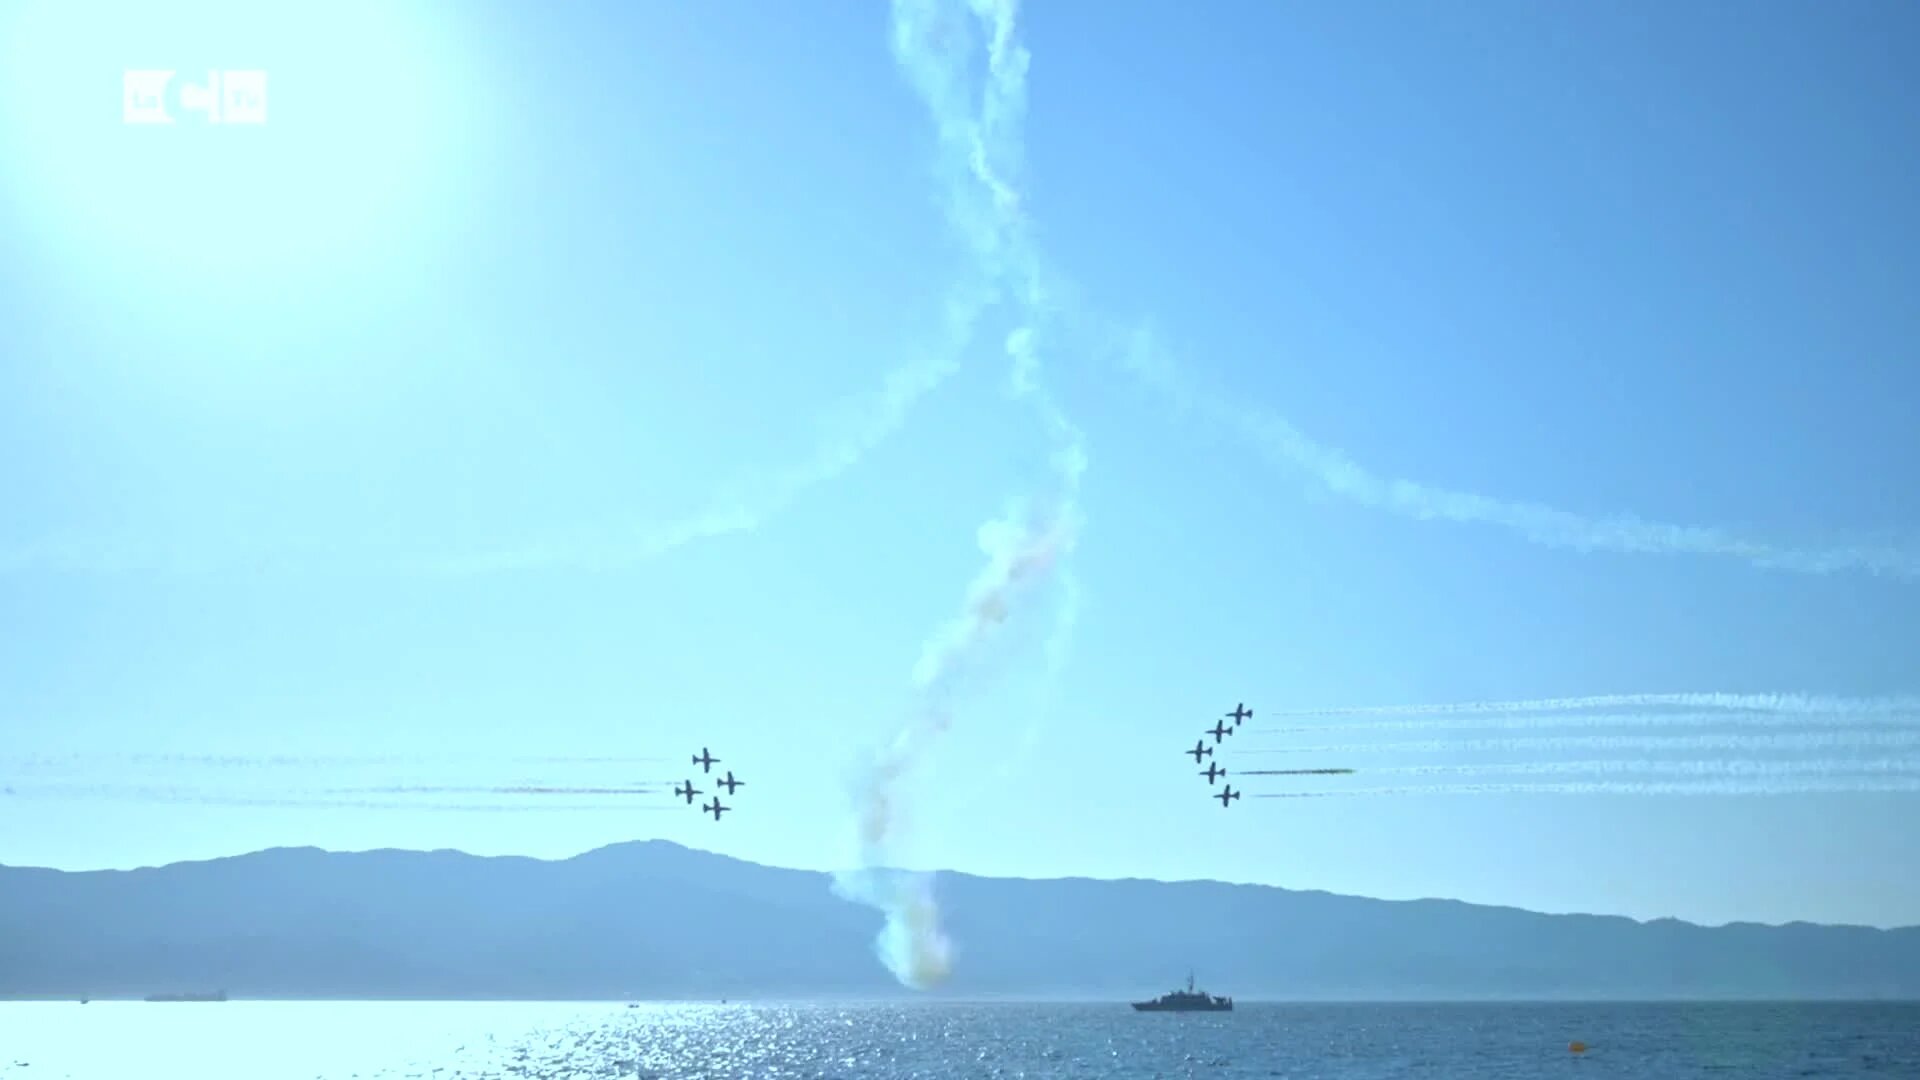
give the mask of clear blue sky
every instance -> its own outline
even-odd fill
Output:
[[[953,375],[911,401],[881,389],[941,347],[943,310],[979,267],[944,209],[935,119],[896,61],[878,4],[351,4],[306,18],[200,6],[45,3],[0,10],[0,738],[18,795],[0,803],[0,862],[79,868],[149,864],[293,844],[560,855],[652,835],[788,866],[848,865],[854,764],[913,708],[912,666],[982,564],[976,529],[1047,477],[1048,433],[1007,389],[1006,311],[980,321]],[[1800,692],[1866,697],[1920,692],[1920,355],[1920,8],[1890,0],[1567,7],[1490,1],[1470,5],[1222,4],[1190,17],[1162,4],[1034,4],[1016,26],[1031,57],[1020,204],[1032,244],[1087,317],[1048,339],[1046,385],[1086,437],[1071,652],[1050,684],[1043,655],[1067,578],[1023,598],[978,686],[910,786],[909,862],[989,874],[1196,877],[1648,916],[1920,923],[1920,795],[1442,795],[1207,804],[1177,752],[1238,699],[1260,710],[1669,691]],[[720,826],[681,808],[531,814],[219,807],[124,800],[125,787],[290,789],[363,783],[365,770],[116,766],[108,754],[424,755],[417,781],[667,779],[703,743],[750,779]],[[261,128],[123,127],[114,104],[122,68],[266,68],[271,119]],[[1101,347],[1089,326],[1144,327],[1212,405],[1183,413]],[[1723,531],[1689,551],[1581,550],[1617,516]],[[1261,450],[1248,436],[1276,417],[1370,472],[1372,488]],[[677,764],[596,770],[451,764],[450,757],[661,756]],[[1581,516],[1552,536],[1499,507],[1525,502]],[[1755,566],[1736,541],[1797,554],[1798,565]],[[1872,550],[1817,574],[1820,552]]]

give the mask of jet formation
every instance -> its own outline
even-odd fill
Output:
[[[700,767],[702,774],[711,777],[711,766],[721,763],[721,759],[711,755],[709,748],[703,746],[700,753],[691,756],[691,763]],[[717,823],[725,813],[732,811],[734,807],[723,804],[717,792],[709,801],[699,807],[701,813],[710,814]],[[694,805],[695,798],[704,793],[702,789],[695,788],[689,778],[671,790],[673,795],[683,799],[688,806]],[[725,788],[727,796],[732,797],[738,787],[745,786],[745,782],[736,778],[729,768],[724,777],[712,779],[717,788]]]
[[[1183,756],[1190,756],[1197,767],[1204,758],[1215,757],[1215,750],[1226,738],[1242,728],[1245,722],[1255,716],[1253,711],[1241,701],[1211,727],[1203,730],[1203,737],[1197,740],[1193,748],[1182,751]],[[1234,789],[1230,783],[1220,784],[1229,771],[1216,759],[1196,774],[1205,779],[1210,789],[1219,783],[1219,790],[1211,790],[1208,797],[1219,801],[1224,809],[1242,798],[1243,793]],[[1279,770],[1242,770],[1241,775],[1280,776],[1332,775],[1351,775],[1356,771],[1349,768],[1303,768]],[[1213,735],[1213,745],[1208,745],[1204,735]],[[1268,797],[1256,793],[1256,798]]]
[[[1229,712],[1212,727],[1204,730],[1202,737],[1191,750],[1183,751],[1184,755],[1191,756],[1196,766],[1201,763],[1202,758],[1214,756],[1215,748],[1242,726],[1245,721],[1253,716],[1253,711],[1247,708],[1244,703],[1237,703],[1234,709]],[[1227,774],[1227,770],[1216,760],[1197,774],[1207,779],[1209,788]],[[1223,809],[1230,806],[1231,802],[1241,798],[1242,793],[1234,790],[1229,783],[1208,797],[1220,800]],[[1204,735],[1213,735],[1214,746],[1207,745]]]

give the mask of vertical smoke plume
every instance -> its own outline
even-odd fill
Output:
[[[924,647],[911,679],[918,699],[909,722],[867,768],[858,788],[861,870],[835,876],[838,892],[881,909],[887,920],[877,944],[881,958],[900,981],[915,989],[936,985],[951,971],[953,949],[942,929],[930,876],[890,865],[904,823],[907,779],[932,742],[947,730],[977,669],[982,649],[1022,595],[1044,582],[1071,550],[1080,529],[1079,488],[1088,461],[1083,434],[1053,399],[1042,381],[1042,324],[1048,310],[1016,188],[1020,151],[1018,125],[1025,108],[1026,51],[1014,40],[1015,3],[975,0],[968,4],[938,0],[895,0],[892,13],[894,57],[933,115],[946,173],[949,216],[1015,320],[1003,344],[1011,365],[1009,393],[1038,417],[1052,445],[1050,488],[1041,497],[1016,500],[1010,513],[981,527],[979,541],[988,562],[970,587],[962,613],[936,631]],[[1077,591],[1071,585],[1047,646],[1047,673],[1053,679],[1064,662],[1077,611]],[[970,68],[977,33],[985,34],[986,76],[977,81]]]
[[[881,959],[902,983],[918,989],[939,984],[951,970],[952,946],[942,931],[930,875],[890,865],[905,822],[905,791],[912,770],[937,738],[947,731],[971,681],[972,666],[996,629],[1008,619],[1020,597],[1041,583],[1074,543],[1074,524],[1051,507],[1036,514],[1022,507],[980,528],[979,541],[988,562],[970,586],[961,613],[938,629],[923,649],[911,679],[919,701],[908,723],[876,756],[860,781],[858,804],[860,871],[836,875],[837,892],[880,909],[887,919],[877,944]]]

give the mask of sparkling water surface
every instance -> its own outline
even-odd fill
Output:
[[[1242,1004],[1232,1014],[1136,1014],[1124,1005],[1043,1004],[771,1005],[737,1004],[314,1003],[240,1001],[214,1004],[153,1004],[128,1002],[0,1004],[0,1076],[8,1080],[120,1080],[179,1077],[200,1080],[332,1080],[674,1077],[748,1078],[1179,1077],[1237,1078],[1522,1077],[1883,1077],[1920,1078],[1920,1004]],[[1588,1045],[1585,1055],[1568,1051],[1573,1039]]]

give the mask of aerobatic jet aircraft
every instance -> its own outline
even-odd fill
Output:
[[[735,789],[739,786],[744,786],[744,783],[735,779],[729,769],[724,779],[715,781],[717,786],[721,786],[726,788],[730,796],[734,795]]]
[[[1228,807],[1230,800],[1235,800],[1241,797],[1241,793],[1233,791],[1230,784],[1225,786],[1221,792],[1211,797],[1219,799],[1222,803],[1223,808]]]
[[[1226,727],[1223,721],[1219,721],[1212,729],[1207,729],[1210,733],[1214,735],[1217,744],[1222,741],[1225,735],[1231,733],[1233,729]]]
[[[719,802],[717,796],[703,807],[703,812],[711,813],[714,817],[716,821],[720,820],[721,815],[733,808],[724,805]]]
[[[692,757],[692,763],[701,766],[704,773],[710,773],[710,766],[715,763],[718,763],[721,759],[711,757],[707,749],[703,747],[701,754]]]
[[[1253,717],[1253,711],[1246,708],[1245,703],[1238,703],[1235,710],[1226,715],[1235,721],[1235,728],[1240,727],[1245,720]]]
[[[687,804],[691,805],[695,796],[702,793],[699,789],[692,789],[690,781],[686,781],[681,785],[673,789],[673,794],[684,798]]]
[[[1208,769],[1198,774],[1207,778],[1210,786],[1219,778],[1227,774],[1227,770],[1221,767],[1216,763],[1210,763]]]
[[[1195,748],[1189,751],[1183,752],[1193,756],[1196,764],[1198,764],[1203,756],[1211,756],[1213,753],[1213,748],[1205,746],[1204,740],[1197,740]]]

